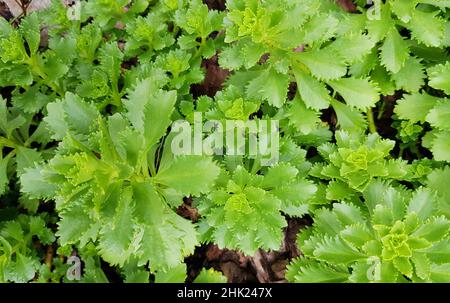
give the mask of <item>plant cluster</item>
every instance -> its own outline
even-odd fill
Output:
[[[260,250],[279,250],[284,240],[284,232],[289,220],[309,216],[315,223],[299,231],[297,243],[302,255],[289,263],[285,278],[292,282],[450,282],[450,166],[450,2],[445,0],[400,0],[374,1],[371,7],[365,0],[355,0],[355,11],[347,12],[335,0],[226,0],[226,11],[212,10],[200,0],[108,0],[80,1],[80,18],[72,19],[62,1],[53,0],[49,8],[10,22],[0,17],[0,282],[70,282],[67,260],[74,256],[82,260],[81,282],[109,282],[106,266],[127,282],[182,282],[187,279],[186,257],[195,253],[195,247],[210,243],[251,256]],[[170,148],[176,134],[170,125],[181,118],[193,125],[199,111],[205,121],[279,120],[279,160],[266,167],[260,158],[248,155],[178,155]],[[220,91],[207,95],[192,88],[209,82],[204,63],[218,62],[217,69],[229,73]],[[225,277],[212,269],[202,269],[195,282],[225,282]],[[184,218],[177,211],[187,201],[200,212],[198,221]]]

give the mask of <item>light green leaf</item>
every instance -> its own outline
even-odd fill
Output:
[[[0,155],[0,196],[4,194],[7,189],[7,188],[9,181],[7,174],[8,162],[9,164],[10,157],[7,157],[9,156],[2,158]]]
[[[161,270],[166,271],[171,268],[177,267],[183,260],[185,256],[192,254],[197,243],[196,231],[193,224],[189,221],[172,212],[165,214],[163,221],[166,223],[156,225],[148,224],[144,226],[144,231],[141,244],[138,253],[140,257],[139,265],[143,265],[150,261],[150,268],[153,272]]]
[[[272,69],[268,69],[263,71],[247,85],[247,93],[250,98],[253,98],[267,101],[271,105],[280,108],[285,103],[287,96],[289,81],[289,76],[279,73]]]
[[[424,80],[426,76],[424,72],[424,68],[420,60],[414,57],[409,57],[406,61],[404,66],[396,73],[392,75],[392,79],[396,82],[397,88],[401,88],[408,92],[418,92],[420,88],[424,85]]]
[[[265,188],[272,188],[276,189],[286,183],[286,180],[294,180],[298,173],[299,170],[287,163],[280,163],[276,165],[271,167],[270,167],[264,177],[264,180],[262,186]]]
[[[336,215],[344,227],[345,226],[357,223],[364,223],[365,219],[362,214],[361,209],[356,206],[352,204],[346,203],[337,203],[333,205],[333,211]]]
[[[412,122],[425,122],[426,117],[428,113],[437,103],[439,99],[435,97],[431,96],[426,93],[415,93],[417,94],[404,95],[402,99],[398,101],[394,111],[401,119],[409,120]]]
[[[40,42],[41,35],[40,34],[40,22],[36,13],[33,13],[23,19],[20,25],[20,30],[25,39],[26,40],[31,54],[35,54],[38,50]]]
[[[449,283],[450,281],[450,263],[446,263],[448,264],[439,264],[441,265],[433,264],[431,266],[430,273],[430,277],[431,281],[441,283]]]
[[[57,186],[46,181],[44,177],[41,173],[43,168],[38,166],[38,167],[26,169],[20,177],[21,189],[22,192],[27,194],[31,198],[48,198],[52,197],[57,189]]]
[[[15,261],[12,261],[8,263],[4,270],[4,275],[7,280],[18,283],[24,283],[28,282],[33,279],[39,267],[39,262],[34,258],[30,256],[26,256],[16,251],[16,257]]]
[[[84,101],[79,97],[69,92],[67,92],[64,99],[60,101],[47,104],[48,115],[44,119],[49,129],[53,134],[52,138],[58,140],[63,139],[70,130],[74,134],[91,135],[92,128],[98,116],[98,112],[94,106]]]
[[[400,35],[395,27],[392,27],[388,33],[386,38],[381,48],[380,59],[381,57],[381,62],[387,69],[393,73],[397,73],[404,65],[409,56],[409,49],[407,43]]]
[[[446,21],[436,16],[440,12],[438,11],[432,12],[430,13],[419,10],[415,10],[412,16],[411,20],[407,25],[411,32],[413,38],[426,45],[430,47],[437,47],[441,46],[444,38],[445,28]]]
[[[168,186],[185,195],[192,195],[197,196],[208,191],[211,187],[219,174],[219,167],[210,158],[199,156],[181,156],[176,158],[169,164],[164,166],[157,174],[154,179],[158,183]]]
[[[415,192],[409,204],[407,209],[408,213],[416,213],[421,220],[426,220],[431,215],[434,210],[435,206],[435,197],[431,191],[423,188],[421,188]]]
[[[343,63],[343,59],[336,57],[336,55],[332,49],[323,49],[319,50],[313,50],[297,54],[298,60],[308,67],[313,75],[317,78],[321,80],[330,80],[339,78],[345,75],[347,71],[346,65]]]
[[[450,162],[450,131],[443,131],[435,134],[435,136],[432,142],[431,150],[434,156],[434,159],[438,161],[445,161]]]
[[[133,196],[135,203],[135,208],[136,216],[141,223],[162,224],[163,212],[165,208],[165,204],[159,195],[156,189],[152,183],[148,181],[142,182],[135,182],[132,184],[133,190]]]
[[[420,278],[424,280],[428,279],[430,275],[430,262],[425,253],[419,253],[415,252],[412,257],[412,261],[414,265],[416,275]]]
[[[58,230],[56,234],[62,246],[67,245],[74,244],[78,243],[89,230],[92,224],[92,220],[88,214],[86,210],[78,205],[75,206],[67,210],[60,213],[60,220],[58,223]]]
[[[320,82],[316,79],[306,73],[302,70],[298,68],[294,68],[293,71],[297,82],[298,88],[300,95],[305,103],[307,107],[312,109],[317,110],[323,109],[329,107],[331,97],[329,96],[329,92],[323,83]]]
[[[445,64],[439,64],[434,66],[427,69],[427,73],[429,77],[429,85],[437,89],[443,90],[446,94],[450,94],[450,62],[446,62]]]
[[[412,14],[414,13],[414,9],[417,4],[420,1],[414,0],[393,0],[391,4],[391,8],[393,12],[397,15],[399,19],[406,23],[408,23],[411,19]]]
[[[357,33],[359,34],[355,34],[347,35],[343,37],[338,39],[333,43],[333,47],[335,47],[339,55],[343,58],[349,63],[353,63],[362,60],[365,56],[369,54],[375,45],[375,41],[368,35]]]
[[[435,242],[440,240],[444,237],[447,236],[450,228],[450,221],[443,217],[435,217],[428,220],[415,231],[412,235],[415,237],[423,238],[431,242]]]
[[[366,120],[361,113],[361,112],[356,109],[346,105],[341,102],[334,100],[330,100],[337,117],[337,122],[340,127],[345,130],[350,131],[358,130],[362,129],[366,129],[367,125],[367,121]]]
[[[158,270],[155,274],[155,283],[184,283],[186,279],[187,275],[187,271],[186,264],[182,263],[177,266],[170,268],[166,270]]]
[[[33,149],[27,148],[20,146],[17,150],[16,160],[17,166],[17,172],[20,174],[24,173],[26,168],[34,166],[40,162],[41,161],[42,161],[41,153]]]
[[[450,99],[449,101],[445,100],[448,102],[443,102],[434,107],[428,114],[426,117],[426,121],[428,122],[434,127],[445,130],[450,130]]]
[[[194,283],[226,283],[228,279],[219,272],[212,269],[203,269],[197,277],[195,278]]]
[[[363,224],[356,224],[348,226],[340,233],[341,238],[347,242],[351,245],[358,247],[356,248],[361,248],[366,243],[373,239],[373,236],[367,227]]]
[[[328,237],[324,237],[322,241],[319,243],[314,251],[314,255],[317,259],[335,264],[347,264],[366,258],[364,254],[352,248],[344,242],[337,236],[333,238]]]
[[[411,264],[411,263],[407,257],[396,257],[395,259],[394,257],[393,263],[395,267],[399,272],[408,277],[411,277],[413,273],[413,268]]]
[[[334,269],[326,265],[321,263],[305,262],[303,258],[300,258],[295,260],[288,266],[288,270],[286,276],[290,282],[301,283],[333,283],[344,282],[348,280],[350,274],[348,272],[340,271]]]
[[[177,99],[177,95],[175,91],[163,91],[156,88],[150,77],[138,82],[129,94],[128,99],[123,102],[128,111],[127,116],[129,120],[137,130],[141,132],[145,138],[147,148],[157,143],[160,138],[165,134],[171,121],[171,115],[174,109],[175,103]]]
[[[133,242],[135,235],[135,226],[133,218],[133,208],[131,203],[132,199],[131,193],[131,189],[127,187],[122,193],[112,221],[104,225],[101,230],[98,247],[99,247],[100,254],[104,260],[114,265],[118,265],[122,266],[131,255],[138,247]]]
[[[355,107],[359,109],[364,110],[368,108],[373,107],[379,99],[378,89],[367,79],[343,78],[342,79],[330,81],[328,82],[330,86],[340,94],[345,100],[348,105]]]
[[[288,108],[287,115],[289,122],[289,124],[294,126],[297,130],[304,134],[308,134],[312,132],[317,126],[321,122],[320,117],[320,113],[314,110],[308,108],[304,105],[302,99],[296,98],[291,102],[291,106]]]

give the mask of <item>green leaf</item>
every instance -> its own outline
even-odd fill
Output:
[[[256,65],[261,58],[262,55],[264,54],[265,48],[258,44],[254,43],[250,40],[244,40],[239,43],[230,46],[224,49],[221,53],[219,57],[219,63],[221,67],[227,69],[234,70],[238,69],[243,66],[248,69]]]
[[[341,129],[349,131],[353,131],[362,129],[366,129],[367,125],[367,121],[366,120],[361,113],[361,112],[356,109],[346,105],[341,102],[334,100],[330,100],[337,117],[337,122]]]
[[[396,257],[395,259],[394,257],[393,263],[395,267],[399,272],[408,277],[411,277],[413,273],[413,268],[411,264],[411,263],[407,257]]]
[[[365,258],[365,255],[358,251],[352,248],[344,242],[337,236],[332,238],[328,237],[324,237],[322,241],[318,243],[318,244],[314,251],[314,255],[317,259],[335,264],[348,264]]]
[[[336,235],[341,231],[343,227],[342,224],[335,213],[323,208],[324,209],[317,210],[315,213],[314,223],[314,227],[321,233],[332,236]]]
[[[201,156],[181,156],[175,158],[170,164],[166,164],[157,174],[154,179],[158,183],[168,186],[185,195],[192,195],[197,196],[208,191],[214,183],[219,174],[219,167],[209,158]]]
[[[444,102],[437,105],[430,111],[426,117],[426,121],[428,122],[434,127],[446,130],[450,130],[450,102]]]
[[[426,93],[415,93],[417,94],[404,95],[402,99],[398,101],[394,111],[401,119],[409,120],[412,122],[425,122],[426,117],[428,113],[437,103],[439,99],[435,97],[431,96]]]
[[[241,48],[239,44],[234,44],[222,50],[222,51],[219,56],[219,63],[221,67],[225,69],[234,70],[238,69],[244,65],[245,61],[244,56],[241,55],[242,48]]]
[[[387,34],[387,36],[382,46],[380,55],[381,63],[385,66],[387,70],[393,73],[397,73],[404,65],[406,61],[409,57],[409,49],[406,41],[402,38],[394,26]]]
[[[409,57],[406,61],[404,66],[396,73],[392,75],[392,79],[396,82],[397,87],[403,89],[408,92],[418,92],[420,88],[424,85],[424,80],[426,76],[424,72],[424,68],[420,60],[414,57]]]
[[[9,164],[10,157],[6,156],[8,157],[3,157],[5,158],[0,157],[0,196],[3,195],[6,191],[8,186],[9,180],[7,174],[8,162]]]
[[[370,75],[371,78],[373,82],[377,84],[377,85],[380,89],[380,93],[383,95],[393,95],[395,92],[396,86],[390,74],[386,69],[386,68],[378,64],[374,67],[374,68]]]
[[[17,150],[16,160],[17,166],[17,171],[20,175],[24,173],[26,168],[34,166],[43,160],[42,159],[41,153],[33,149],[27,148],[20,146]]]
[[[317,126],[321,122],[320,118],[320,114],[316,111],[311,109],[308,109],[298,97],[292,101],[290,106],[287,112],[287,116],[289,120],[289,124],[294,126],[297,130],[304,134],[308,134],[312,132]]]
[[[343,58],[349,63],[353,63],[361,60],[370,53],[372,49],[375,45],[375,41],[368,35],[357,33],[359,34],[350,34],[336,40],[333,45],[336,49],[339,55]]]
[[[378,89],[370,82],[366,79],[343,78],[341,79],[328,82],[330,86],[340,94],[345,100],[348,105],[355,107],[359,109],[364,110],[368,108],[373,107],[379,99]]]
[[[354,225],[347,226],[340,234],[341,237],[347,242],[351,245],[355,246],[359,248],[363,247],[364,244],[372,240],[373,239],[373,235],[365,225],[360,223],[359,224],[355,223]]]
[[[323,83],[320,82],[300,69],[295,67],[293,70],[297,83],[299,93],[305,103],[307,107],[312,109],[317,110],[323,109],[329,107],[330,101],[331,99],[329,95],[329,92]]]
[[[165,271],[178,266],[183,260],[185,256],[192,254],[197,243],[196,232],[192,223],[189,221],[180,217],[174,213],[169,213],[164,216],[164,224],[155,225],[149,224],[145,225],[141,244],[138,253],[140,257],[139,265],[143,265],[150,261],[150,268],[153,272],[161,270]]]
[[[337,203],[333,205],[333,211],[342,224],[345,226],[357,223],[362,223],[366,220],[365,219],[362,214],[361,209],[356,206],[352,204],[344,203]]]
[[[68,131],[68,126],[65,120],[65,114],[63,106],[61,102],[56,102],[47,104],[47,111],[48,113],[44,120],[48,128],[52,134],[52,139],[59,140],[63,139],[66,135]]]
[[[438,264],[446,263],[450,263],[450,254],[448,253],[450,250],[450,239],[447,238],[439,242],[436,242],[433,246],[429,248],[424,251],[431,262]]]
[[[57,189],[57,186],[46,181],[44,177],[41,173],[43,168],[38,166],[39,167],[25,169],[24,173],[20,176],[21,190],[22,192],[27,194],[31,198],[49,198],[53,196]]]
[[[435,136],[432,142],[431,150],[434,156],[434,159],[438,161],[445,161],[450,162],[450,131],[441,131],[443,132],[438,132]]]
[[[288,267],[287,277],[290,282],[303,283],[331,283],[346,282],[349,277],[349,272],[339,271],[334,269],[324,264],[319,263],[306,262],[301,258],[294,260]]]
[[[421,220],[425,220],[428,219],[434,210],[435,206],[435,198],[432,192],[429,190],[422,188],[415,192],[409,204],[407,209],[408,213],[416,213]]]
[[[337,26],[339,25],[339,20],[334,16],[330,14],[315,14],[304,26],[304,32],[303,43],[309,45],[326,41],[332,38],[335,34],[337,30]]]
[[[90,229],[92,224],[92,220],[85,209],[77,205],[67,210],[60,213],[60,220],[58,223],[58,230],[56,234],[58,237],[60,242],[62,246],[78,243],[85,235]]]
[[[158,90],[155,88],[151,78],[146,78],[146,79],[139,81],[134,88],[129,94],[128,99],[123,102],[128,112],[127,117],[134,127],[144,135],[147,148],[157,143],[160,138],[165,134],[171,121],[171,115],[177,99],[177,95],[175,91],[169,91],[169,92]]]
[[[407,25],[411,32],[413,38],[426,45],[430,47],[437,47],[441,46],[444,38],[445,28],[446,21],[436,16],[439,12],[439,11],[432,12],[430,13],[419,10],[415,10],[412,16],[411,20]]]
[[[25,113],[29,113],[34,114],[40,111],[44,106],[48,104],[51,99],[51,97],[40,92],[38,86],[34,86],[22,94],[14,95],[12,98],[12,103],[16,106],[23,110]]]
[[[308,67],[313,75],[320,80],[330,80],[339,78],[345,75],[347,71],[347,69],[341,58],[337,58],[332,49],[322,49],[320,50],[313,50],[297,54],[298,60]]]
[[[118,205],[112,221],[102,227],[100,231],[99,245],[98,245],[101,256],[106,261],[114,265],[118,264],[122,267],[124,263],[137,248],[133,242],[135,237],[135,226],[133,216],[131,189],[128,188],[123,191],[119,201],[119,205]]]
[[[126,272],[125,274],[125,278],[124,283],[148,283],[150,275],[149,271],[145,270],[135,270],[137,271],[130,272]]]
[[[441,265],[433,264],[431,266],[430,273],[430,277],[431,281],[439,283],[449,283],[450,281],[450,263],[446,263],[448,264],[439,264]]]
[[[74,134],[82,134],[87,136],[91,134],[91,129],[98,116],[97,110],[90,104],[84,101],[79,97],[67,91],[64,100],[57,102],[47,104],[48,115],[44,119],[48,127],[53,134],[52,139],[62,140],[70,130]]]
[[[287,96],[289,81],[289,76],[279,73],[272,69],[268,69],[263,71],[247,85],[247,93],[250,98],[253,98],[267,101],[271,105],[278,108],[282,107],[286,100]]]
[[[448,235],[448,232],[450,228],[450,221],[443,217],[435,217],[428,220],[415,231],[412,235],[416,237],[423,238],[431,242],[435,242],[440,240],[444,237]]]
[[[446,62],[445,64],[439,64],[434,66],[427,69],[427,73],[429,76],[429,85],[434,88],[442,90],[447,94],[450,94],[450,62]]]
[[[194,283],[225,283],[227,282],[227,278],[220,273],[212,269],[202,269],[202,270],[199,275],[195,278]]]
[[[412,261],[414,265],[415,271],[418,277],[424,280],[428,280],[431,271],[430,268],[430,262],[425,253],[414,253],[412,257]]]
[[[326,198],[329,200],[333,200],[340,201],[345,200],[352,197],[354,195],[354,191],[344,182],[336,180],[332,180],[328,185],[326,191]]]
[[[397,15],[399,19],[406,23],[408,23],[411,19],[415,7],[419,1],[415,0],[393,0],[391,4],[391,8],[393,12]]]
[[[153,184],[147,180],[143,182],[135,182],[132,184],[133,190],[133,196],[135,203],[135,207],[136,217],[143,223],[160,224],[162,223],[164,208],[164,203]]]
[[[30,256],[26,256],[16,251],[16,256],[15,260],[8,263],[4,270],[4,274],[6,279],[7,280],[18,283],[24,283],[28,282],[33,279],[39,267],[39,262],[34,258]]]
[[[41,35],[40,34],[40,21],[38,20],[38,16],[36,13],[32,13],[32,14],[23,19],[20,25],[20,30],[25,39],[26,40],[31,54],[35,54],[38,50],[40,42]]]
[[[170,268],[166,270],[158,270],[155,274],[155,283],[184,283],[186,279],[187,275],[187,271],[186,264],[182,263],[177,266]]]
[[[295,179],[299,170],[287,163],[279,163],[274,166],[270,167],[264,177],[264,180],[262,186],[265,188],[273,188],[275,189],[285,184],[286,180],[290,180]]]

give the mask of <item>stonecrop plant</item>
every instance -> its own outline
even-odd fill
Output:
[[[304,283],[319,282],[450,282],[450,10],[448,0],[335,0],[89,0],[70,7],[62,0],[52,0],[47,8],[0,21],[0,282],[191,282],[210,283],[233,282],[236,276],[219,256],[233,254],[255,279]],[[211,148],[212,138],[223,136],[224,149]],[[193,126],[182,134],[178,125]],[[279,272],[260,273],[280,266]],[[265,161],[269,149],[271,158]]]

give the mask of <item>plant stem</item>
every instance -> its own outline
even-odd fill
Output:
[[[377,129],[376,127],[374,118],[373,113],[371,108],[370,107],[367,111],[367,117],[369,125],[369,131],[372,133],[377,133]]]
[[[383,116],[386,104],[386,103],[383,99],[380,107],[379,112],[377,116],[377,118],[379,121],[382,117]]]
[[[17,143],[5,137],[1,136],[0,137],[0,144],[11,148],[15,148],[19,145]]]

